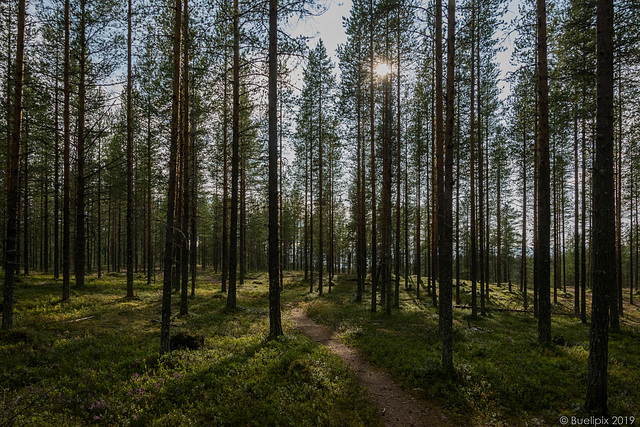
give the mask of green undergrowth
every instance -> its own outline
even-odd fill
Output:
[[[379,416],[349,369],[324,347],[291,330],[284,312],[285,337],[268,340],[268,306],[265,276],[256,276],[238,289],[238,310],[226,310],[226,295],[219,292],[219,283],[213,286],[208,275],[200,278],[195,298],[189,298],[190,310],[188,316],[172,316],[172,334],[180,332],[204,336],[204,347],[196,350],[177,350],[166,356],[159,353],[161,283],[146,285],[142,276],[136,276],[134,298],[125,298],[124,275],[110,274],[101,278],[89,277],[84,289],[72,289],[70,301],[61,302],[61,282],[43,274],[21,279],[16,287],[14,329],[0,332],[1,387],[0,425],[87,425],[94,424],[152,426],[202,425],[293,426],[359,426],[380,425]],[[174,294],[173,314],[179,312],[179,298]]]
[[[438,310],[432,306],[431,297],[423,287],[420,299],[415,298],[415,288],[406,291],[401,284],[400,310],[393,309],[391,316],[385,314],[382,305],[375,314],[370,312],[370,293],[359,303],[354,301],[355,276],[338,277],[332,292],[319,296],[308,291],[308,284],[300,280],[290,287],[290,299],[302,301],[306,311],[313,319],[332,328],[349,344],[359,349],[370,362],[389,372],[404,387],[436,403],[462,425],[559,425],[560,416],[586,416],[584,409],[589,341],[589,328],[572,315],[552,315],[552,334],[557,344],[540,345],[537,341],[537,321],[532,314],[498,309],[521,309],[521,295],[515,286],[510,294],[506,286],[492,287],[486,316],[472,317],[469,309],[454,308],[454,354],[455,376],[448,376],[441,370],[441,340],[438,325]],[[616,416],[640,416],[640,335],[633,316],[623,319],[622,331],[610,334],[609,357],[609,413]],[[552,308],[553,313],[569,313],[572,309],[572,294],[563,295]],[[462,306],[469,301],[470,285],[462,283]]]

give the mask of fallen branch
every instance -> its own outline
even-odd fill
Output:
[[[76,319],[66,321],[66,323],[69,323],[82,321],[90,319],[96,317],[94,316],[89,316],[87,317]]]

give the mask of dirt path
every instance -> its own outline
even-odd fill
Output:
[[[353,349],[343,343],[327,328],[318,324],[311,319],[299,308],[293,308],[291,312],[291,320],[295,329],[299,330],[313,340],[326,346],[343,359],[353,370],[373,401],[378,407],[386,426],[390,427],[427,426],[452,426],[455,425],[436,409],[429,402],[415,397],[400,388],[392,379],[390,375],[371,366]]]

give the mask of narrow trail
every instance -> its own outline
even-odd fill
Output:
[[[370,397],[378,408],[386,427],[430,426],[452,426],[456,425],[426,400],[417,398],[402,389],[393,380],[390,375],[370,365],[352,348],[341,342],[327,327],[320,325],[307,316],[302,309],[296,307],[291,310],[291,320],[294,328],[306,335],[311,339],[326,346],[333,352],[342,358],[345,363],[354,371],[361,384],[365,387]]]

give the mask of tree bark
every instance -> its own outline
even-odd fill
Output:
[[[551,341],[550,280],[550,185],[549,144],[548,95],[547,46],[546,0],[537,0],[538,56],[537,70],[538,74],[538,82],[537,86],[539,118],[538,147],[539,158],[538,167],[538,197],[537,246],[538,252],[536,260],[536,278],[538,294],[538,340],[542,343]]]
[[[189,231],[190,211],[190,194],[191,190],[190,181],[191,176],[190,169],[191,154],[190,153],[190,121],[189,65],[189,29],[188,0],[183,0],[183,45],[182,49],[183,57],[183,71],[182,75],[183,93],[181,105],[183,114],[182,121],[183,125],[182,134],[182,154],[181,158],[182,164],[182,212],[181,223],[183,246],[182,244],[181,277],[180,315],[188,315],[188,296],[190,253],[190,235]]]
[[[613,154],[614,143],[613,124],[613,0],[597,0],[596,35],[597,76],[596,153],[593,174],[593,197],[597,202],[593,206],[592,248],[593,252],[592,287],[592,311],[588,366],[586,408],[592,414],[607,416],[607,379],[609,316],[612,296],[616,294],[615,201],[614,191]]]
[[[471,22],[471,29],[470,82],[471,86],[470,95],[470,204],[471,216],[470,220],[471,246],[470,250],[471,254],[471,270],[470,275],[472,291],[471,299],[472,313],[473,318],[477,316],[477,285],[476,281],[477,267],[477,250],[476,209],[476,203],[475,166],[476,161],[475,156],[475,104],[474,100],[475,92],[475,68],[474,64],[475,58],[475,1],[472,1]]]
[[[227,308],[232,309],[236,309],[236,286],[238,255],[238,209],[239,205],[238,200],[239,174],[239,147],[240,121],[239,117],[240,103],[240,98],[239,94],[240,84],[239,80],[240,76],[239,19],[238,0],[234,0],[233,5],[233,73],[232,92],[233,102],[232,125],[232,170],[231,213],[229,259],[229,283],[227,299]]]
[[[17,39],[15,77],[15,95],[13,109],[13,121],[10,152],[10,167],[8,179],[8,196],[7,211],[8,215],[5,256],[5,274],[3,292],[3,306],[2,329],[8,329],[13,326],[14,282],[17,265],[17,220],[20,159],[19,157],[20,151],[23,105],[24,56],[25,12],[25,0],[20,0],[18,6]]]
[[[171,134],[170,144],[169,177],[167,203],[167,220],[165,228],[165,247],[164,266],[163,287],[161,333],[161,351],[165,353],[170,351],[170,329],[171,307],[172,276],[173,258],[174,218],[176,183],[176,173],[180,115],[179,111],[180,101],[181,57],[182,4],[181,0],[175,0],[174,25],[172,101]]]
[[[86,131],[85,127],[86,101],[86,76],[87,54],[86,50],[87,46],[86,27],[86,0],[80,0],[80,36],[79,73],[78,96],[78,134],[76,152],[77,161],[76,176],[76,230],[75,249],[74,266],[76,281],[76,288],[84,287],[86,237],[85,230],[85,208],[86,210],[85,191],[85,145]]]
[[[228,103],[227,99],[228,93],[228,80],[226,75],[227,65],[227,51],[225,47],[224,62],[225,70],[223,88],[223,122],[222,126],[223,136],[223,192],[222,235],[222,258],[221,289],[222,292],[227,292],[227,282],[229,266],[229,223],[228,190]]]
[[[579,255],[580,251],[579,212],[579,196],[578,163],[578,122],[577,111],[574,118],[574,311],[576,315],[580,315],[580,259]]]
[[[370,70],[370,101],[369,109],[370,117],[370,136],[371,152],[370,156],[371,196],[371,209],[372,213],[371,218],[371,269],[372,285],[371,312],[377,311],[377,296],[378,278],[376,273],[377,263],[377,257],[376,202],[376,187],[375,183],[376,179],[375,164],[375,135],[374,112],[374,47],[373,43],[374,33],[374,20],[373,0],[370,0],[369,21],[369,28]]]
[[[440,314],[443,351],[442,360],[444,371],[450,373],[454,372],[453,359],[453,340],[452,281],[453,220],[452,216],[453,170],[454,143],[453,136],[454,120],[455,76],[454,72],[455,62],[455,0],[449,0],[447,11],[448,18],[447,67],[447,101],[446,108],[445,151],[444,179],[442,183],[439,207],[439,230],[441,235],[439,276],[440,282]],[[438,34],[442,36],[441,30]]]
[[[132,67],[132,0],[128,0],[127,27],[127,87],[126,91],[127,137],[126,149],[127,163],[127,256],[127,272],[126,276],[127,286],[127,297],[134,297],[133,286],[133,128],[132,105],[132,86],[133,82]]]
[[[278,178],[277,163],[278,159],[277,146],[277,61],[278,57],[277,34],[277,0],[270,0],[269,5],[269,120],[269,304],[270,336],[275,337],[283,334],[281,320],[279,275],[278,244],[278,195],[277,188]]]

